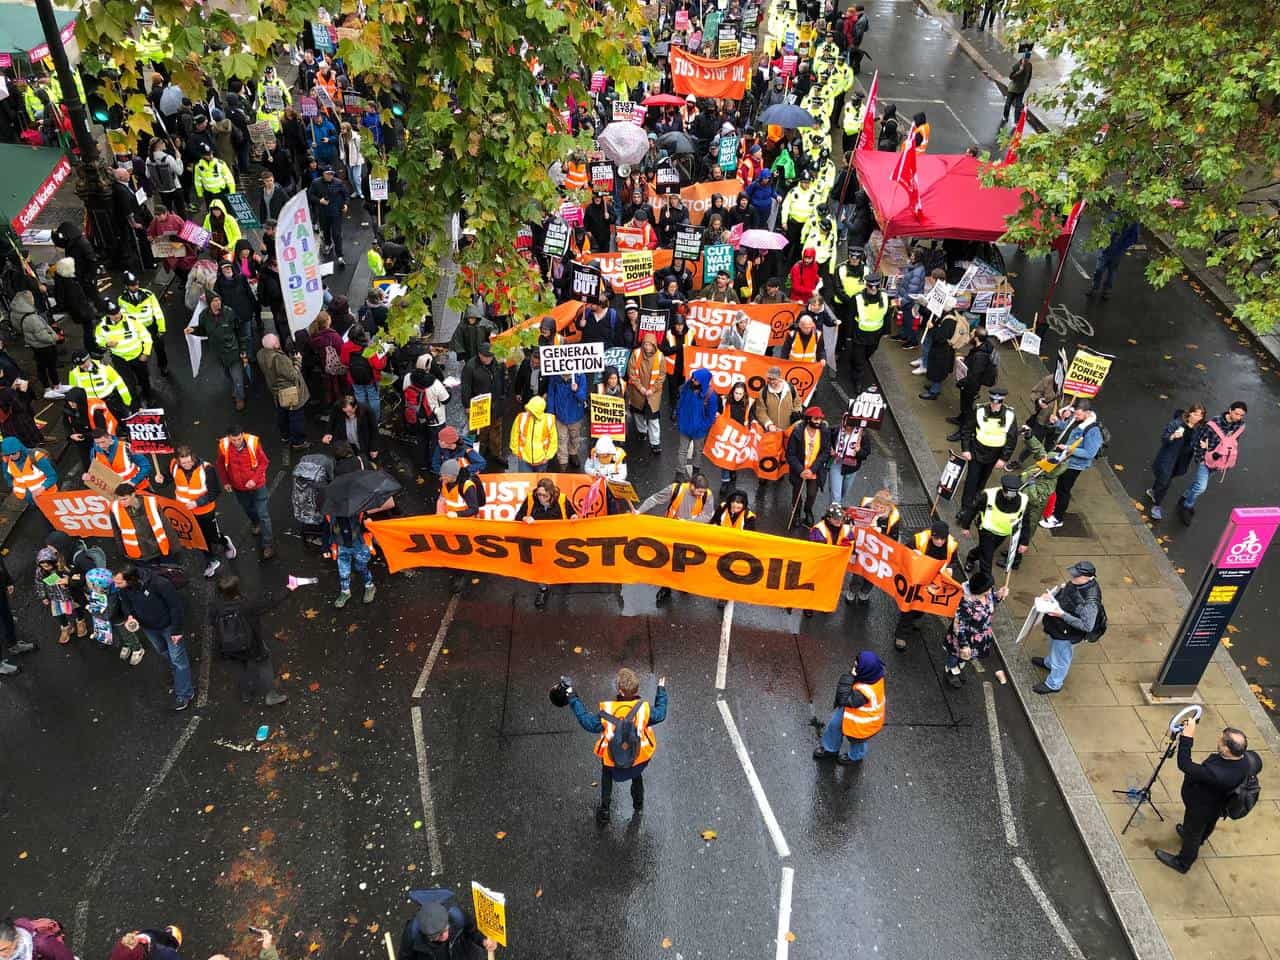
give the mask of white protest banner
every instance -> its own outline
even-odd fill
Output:
[[[1028,329],[1022,335],[1018,349],[1023,352],[1038,356],[1041,346],[1041,337]]]
[[[639,316],[638,333],[655,333],[660,337],[666,333],[668,319],[666,310],[641,309]]]
[[[302,191],[290,199],[280,211],[276,237],[276,250],[280,279],[290,330],[294,332],[306,328],[322,308],[324,293],[320,267],[319,242],[312,224],[306,191]]]
[[[619,100],[612,103],[612,119],[614,122],[631,119],[636,106],[634,102]]]
[[[204,338],[190,334],[185,334],[189,353],[193,380],[198,379],[202,358],[202,343]],[[187,326],[194,328],[198,326],[201,317],[205,309],[205,301],[199,300]]]
[[[925,302],[925,308],[932,313],[940,317],[948,307],[948,301],[953,295],[953,288],[944,281],[937,281],[928,293]]]
[[[949,453],[948,461],[941,472],[937,492],[939,498],[950,501],[956,490],[967,463],[963,458],[953,453]]]
[[[375,201],[386,201],[388,198],[388,180],[385,178],[375,178],[371,177],[369,180],[370,198]]]
[[[563,258],[567,253],[571,239],[569,226],[562,221],[557,219],[551,221],[547,224],[542,243],[542,252],[543,256]]]
[[[763,356],[767,350],[772,333],[772,327],[767,323],[757,320],[750,320],[744,336],[743,351],[749,353]]]
[[[562,374],[583,374],[603,372],[605,366],[604,359],[604,344],[599,342],[553,345],[540,346],[541,375],[546,377]]]

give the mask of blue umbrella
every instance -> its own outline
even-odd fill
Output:
[[[787,129],[792,129],[802,127],[815,126],[819,123],[809,112],[795,105],[782,103],[770,106],[761,114],[759,122],[763,124],[777,126]]]

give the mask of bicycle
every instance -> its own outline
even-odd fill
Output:
[[[1082,316],[1074,314],[1062,304],[1054,304],[1049,307],[1045,317],[1045,323],[1057,336],[1065,338],[1070,333],[1075,333],[1083,337],[1094,337],[1094,329],[1089,321]]]

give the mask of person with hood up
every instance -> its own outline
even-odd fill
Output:
[[[877,144],[877,151],[896,152],[900,143],[899,122],[896,104],[888,104],[881,119]]]
[[[581,466],[584,434],[583,428],[587,418],[588,398],[588,379],[585,375],[562,374],[548,378],[547,384],[546,405],[547,413],[553,420],[557,434],[556,456],[561,472],[571,465],[576,470]]]
[[[253,343],[258,341],[259,333],[255,328],[260,325],[257,319],[260,313],[256,296],[248,279],[237,269],[235,263],[223,260],[219,266],[219,273],[214,285],[215,292],[221,296],[225,307],[229,308],[240,325],[240,334],[245,343]]]
[[[70,221],[61,221],[51,236],[54,244],[64,250],[64,256],[73,259],[75,270],[67,276],[74,276],[80,284],[84,295],[90,303],[96,301],[98,295],[97,286],[97,278],[100,267],[99,260],[91,242],[83,233],[78,225]],[[62,296],[58,295],[59,304],[64,302]]]
[[[59,387],[58,358],[58,334],[47,318],[36,306],[34,295],[30,290],[19,290],[13,296],[10,307],[10,321],[22,334],[24,345],[32,351],[40,381],[49,390],[55,390]]]
[[[216,259],[232,255],[236,245],[243,235],[237,221],[228,212],[221,198],[215,198],[209,202],[208,212],[204,219],[203,228],[210,233],[209,245],[215,248]]]
[[[958,689],[965,680],[963,672],[966,665],[972,661],[987,658],[995,644],[992,623],[996,606],[1008,596],[1008,586],[993,590],[994,580],[988,571],[978,570],[971,575],[963,586],[963,593],[956,614],[945,635],[943,645],[946,656],[945,670],[948,686]]]
[[[58,489],[59,478],[53,460],[43,450],[29,448],[16,437],[6,436],[0,443],[0,458],[4,463],[4,470],[0,472],[0,486],[10,489],[16,498],[34,506],[35,498],[46,491]]]
[[[588,475],[621,482],[627,480],[626,452],[615,444],[610,437],[604,436],[597,440],[583,469]]]
[[[539,472],[545,470],[547,464],[558,452],[558,424],[556,418],[547,412],[547,401],[542,396],[534,396],[525,405],[524,411],[517,415],[513,423],[509,439],[509,447],[516,460],[516,472]]]
[[[232,386],[233,401],[236,411],[243,410],[245,406],[245,366],[247,362],[249,342],[244,336],[243,326],[232,310],[225,306],[221,295],[214,291],[209,298],[207,306],[200,314],[198,322],[190,325],[185,329],[185,333],[208,338],[211,347]]]
[[[647,437],[651,452],[656,455],[660,452],[660,434],[661,428],[660,413],[663,391],[663,382],[667,375],[663,360],[652,335],[642,337],[639,347],[632,351],[627,368],[626,400],[636,429],[642,437]]]
[[[1060,434],[1055,450],[1068,452],[1067,469],[1058,480],[1053,513],[1040,521],[1040,526],[1050,530],[1062,526],[1062,520],[1070,506],[1072,490],[1081,473],[1089,469],[1100,452],[1104,441],[1102,429],[1088,399],[1081,398],[1059,411],[1059,417],[1054,421],[1053,429]]]
[[[811,406],[804,411],[803,426],[797,426],[788,439],[785,453],[789,469],[793,493],[793,505],[790,519],[793,527],[798,517],[805,526],[812,527],[814,523],[813,508],[824,473],[829,469],[830,449],[829,435],[821,407]],[[801,498],[805,501],[801,509]]]
[[[822,732],[820,743],[813,753],[814,759],[820,761],[834,759],[842,765],[857,763],[865,759],[870,739],[883,728],[886,714],[884,667],[877,655],[869,651],[861,651],[848,673],[842,675],[838,683],[831,716]],[[847,753],[840,751],[845,738],[850,742]]]
[[[820,266],[817,260],[817,250],[813,247],[805,247],[802,252],[802,257],[792,267],[789,275],[791,299],[800,302],[806,302],[821,286]]]
[[[461,323],[457,326],[449,343],[449,350],[453,351],[459,362],[465,364],[471,361],[478,355],[480,345],[489,342],[494,332],[494,327],[485,317],[485,311],[482,303],[473,302],[466,309]]]
[[[704,441],[720,412],[720,398],[711,385],[711,372],[705,369],[699,369],[694,371],[680,389],[676,407],[676,415],[679,438],[678,454],[682,468],[692,475],[697,465]]]
[[[753,225],[753,215],[750,204],[750,199],[744,191],[737,194],[734,205],[729,211],[726,220],[726,225],[730,228],[741,225],[745,231]],[[754,182],[748,178],[747,183]]]
[[[775,186],[772,171],[764,168],[745,189],[753,216],[750,226],[761,229],[766,228],[773,213],[774,205],[779,196]]]
[[[97,301],[96,288],[93,292],[93,300],[87,295],[78,274],[76,261],[70,257],[64,257],[54,263],[54,294],[59,308],[66,312],[82,331],[83,343],[87,349],[93,342],[93,331],[98,319],[97,312],[93,305]]]

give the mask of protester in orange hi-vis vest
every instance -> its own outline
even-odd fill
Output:
[[[564,693],[580,725],[588,732],[599,735],[594,752],[601,761],[601,800],[595,819],[602,825],[610,821],[610,808],[614,781],[631,781],[631,793],[635,815],[641,814],[644,806],[643,771],[655,752],[657,743],[651,727],[665,720],[668,700],[664,677],[659,678],[653,707],[639,696],[639,679],[635,671],[623,667],[616,675],[616,700],[600,701],[598,713],[592,714],[579,698],[570,681],[564,678]]]
[[[221,532],[216,510],[217,500],[223,489],[222,484],[213,465],[195,456],[189,445],[177,445],[171,474],[174,484],[174,499],[188,508],[195,517],[206,542],[204,576],[211,579],[221,566],[221,561],[215,552],[221,546],[227,560],[235,559],[237,553],[233,541]]]
[[[660,453],[661,424],[659,415],[662,401],[662,386],[666,375],[662,356],[659,352],[654,336],[643,336],[639,347],[633,350],[627,366],[625,395],[628,408],[632,414],[634,426],[641,437],[646,437],[652,453]]]
[[[832,714],[822,732],[820,743],[813,754],[815,760],[835,759],[842,764],[850,764],[862,761],[867,753],[867,742],[885,726],[885,700],[884,667],[877,655],[869,651],[859,653],[851,672],[842,675],[838,684]],[[840,752],[845,738],[849,740],[848,753]]]
[[[869,525],[878,532],[895,541],[900,541],[900,513],[889,490],[881,489],[873,496],[864,496],[860,502],[860,507],[874,510],[875,514]],[[850,577],[845,593],[845,602],[852,604],[856,601],[863,604],[869,603],[874,587],[870,581],[855,574]]]
[[[116,499],[112,503],[110,510],[113,526],[123,553],[138,565],[150,564],[172,555],[177,547],[177,538],[166,522],[155,496],[139,494],[133,484],[122,483],[115,490]]]
[[[940,561],[941,572],[947,576],[953,576],[953,560],[958,547],[958,541],[950,533],[947,523],[942,520],[935,520],[929,529],[918,531],[913,540],[914,549],[922,555]],[[924,612],[919,610],[902,611],[899,616],[894,643],[897,650],[906,650],[909,641],[903,634],[907,631],[920,632],[919,620],[924,616]]]

